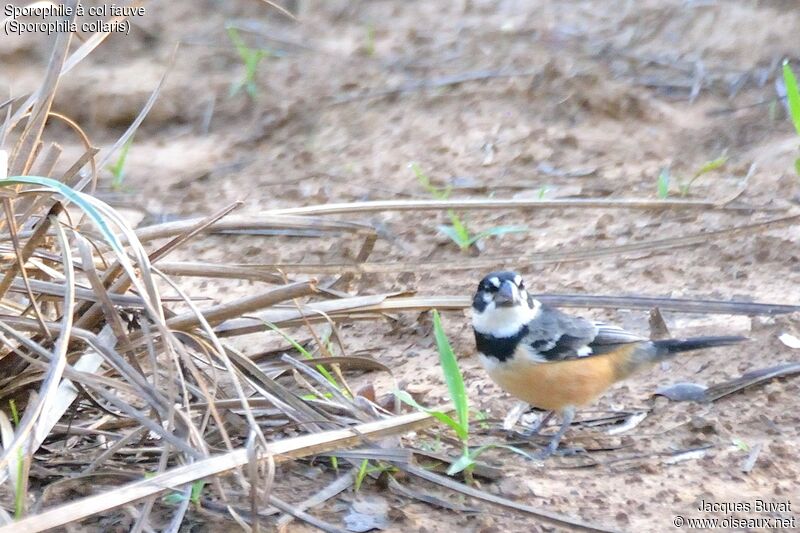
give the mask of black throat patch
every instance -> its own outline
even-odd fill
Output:
[[[520,340],[528,334],[528,325],[523,325],[517,333],[508,337],[498,337],[481,333],[473,329],[475,337],[477,350],[486,356],[496,358],[502,363],[512,358]]]

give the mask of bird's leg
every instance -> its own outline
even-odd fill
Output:
[[[546,448],[540,452],[536,454],[536,459],[543,460],[554,454],[558,450],[558,446],[562,438],[571,425],[574,419],[575,411],[574,407],[568,407],[563,409],[559,412],[562,422],[561,426],[558,431],[554,434]],[[563,450],[568,453],[578,451],[571,449]]]

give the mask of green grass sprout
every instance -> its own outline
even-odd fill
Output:
[[[454,225],[452,226],[438,226],[439,231],[446,235],[457,244],[462,251],[465,251],[482,239],[492,236],[498,236],[509,233],[515,233],[527,231],[527,227],[519,226],[499,226],[488,229],[472,235],[466,227],[462,225],[458,226]]]
[[[664,199],[668,198],[669,194],[670,176],[670,171],[668,167],[664,167],[659,174],[657,184],[657,194],[660,199]]]
[[[706,174],[717,170],[725,166],[728,160],[728,156],[724,153],[715,159],[705,162],[695,173],[688,183],[681,185],[681,192],[682,196],[687,196],[692,185],[697,179]]]
[[[178,505],[184,500],[184,496],[180,493],[176,492],[172,492],[162,497],[162,502],[168,505]]]
[[[469,408],[466,390],[457,360],[454,352],[444,331],[438,311],[434,309],[433,314],[433,321],[434,335],[436,342],[440,361],[449,393],[455,408],[459,425],[465,429],[466,436],[468,436],[469,422]]]
[[[430,414],[448,426],[455,432],[462,444],[462,453],[458,460],[452,463],[447,472],[451,476],[463,471],[469,480],[475,463],[474,457],[469,447],[469,408],[467,395],[462,376],[455,355],[444,331],[438,311],[433,310],[433,328],[441,365],[451,400],[454,406],[456,415],[455,419],[443,412],[429,409],[419,405],[406,391],[395,391],[395,395],[403,402],[417,409]]]
[[[243,88],[251,99],[256,99],[258,95],[258,87],[256,81],[259,65],[264,58],[272,55],[271,51],[264,49],[258,49],[249,47],[242,38],[236,28],[228,26],[227,31],[228,37],[235,47],[244,66],[245,70],[244,77],[237,82],[232,84],[230,90],[230,96],[234,96],[240,92]]]
[[[202,495],[202,492],[206,483],[204,480],[197,480],[191,484],[191,489],[189,497],[190,502],[196,506],[200,506],[200,499]],[[163,502],[168,505],[178,505],[186,499],[185,495],[181,492],[173,491],[161,498]],[[153,477],[156,473],[145,473],[145,478]]]
[[[786,90],[790,117],[797,133],[800,137],[800,91],[797,80],[787,60],[783,61],[783,74]],[[796,175],[800,176],[800,158],[796,158],[794,163]]]
[[[381,474],[385,472],[394,473],[398,471],[396,467],[381,462],[374,466],[372,466],[368,460],[364,459],[359,466],[354,483],[354,491],[359,492],[364,480],[365,480],[368,475],[375,473]]]
[[[118,192],[122,190],[125,176],[125,166],[128,154],[129,151],[133,143],[134,137],[131,137],[122,147],[118,156],[113,165],[106,166],[107,168],[112,175],[112,182],[111,186],[113,191]]]
[[[409,165],[421,186],[435,198],[441,200],[447,200],[453,188],[449,185],[443,188],[439,188],[433,185],[429,177],[425,174],[417,163],[413,162]]]
[[[364,459],[361,463],[356,476],[354,483],[354,488],[355,492],[359,492],[362,484],[368,473],[369,460]]]
[[[545,199],[548,188],[547,186],[543,186],[538,189],[537,199],[539,200],[543,200]]]
[[[735,438],[733,439],[732,440],[732,444],[738,448],[740,450],[744,452],[748,452],[750,451],[750,447],[745,441],[740,438]]]
[[[689,194],[691,187],[697,179],[704,175],[712,172],[724,167],[728,160],[727,154],[723,153],[722,155],[712,160],[707,161],[698,168],[688,182],[681,181],[679,188],[681,196],[686,196]],[[669,167],[664,167],[660,172],[657,179],[657,194],[660,199],[665,199],[669,197],[672,178],[671,172]]]
[[[314,359],[314,356],[295,340],[274,324],[261,320],[265,325],[280,335],[288,342],[302,355],[307,359]],[[316,368],[326,379],[346,396],[350,396],[344,387],[341,386],[333,375],[322,365],[316,365]]]
[[[327,399],[331,399],[333,398],[333,394],[328,392],[324,393],[321,393],[322,398],[320,398],[320,395],[311,393],[301,395],[300,398],[304,400],[308,400]]]
[[[511,233],[525,232],[528,228],[524,226],[498,226],[473,234],[462,219],[454,210],[450,209],[447,213],[451,225],[440,225],[436,228],[458,245],[462,252],[466,251],[479,241],[486,238]],[[447,200],[452,192],[452,187],[439,188],[435,186],[417,163],[411,163],[409,166],[420,184],[430,195],[439,200]],[[544,188],[540,192],[540,199],[544,194]]]
[[[797,80],[787,60],[783,61],[783,75],[785,84],[790,115],[792,122],[798,135],[800,135],[800,91]]]
[[[9,404],[12,416],[12,420],[13,420],[15,426],[19,426],[19,413],[14,399],[10,399],[12,400],[9,400]]]
[[[458,422],[446,413],[436,410],[430,409],[418,403],[408,392],[401,390],[396,390],[392,392],[402,402],[418,410],[429,414],[452,429],[461,441],[468,438],[468,429],[459,424]]]
[[[371,23],[366,26],[366,40],[364,49],[365,53],[369,58],[375,55],[376,47],[376,33],[375,26]]]
[[[474,414],[474,418],[480,425],[481,429],[488,430],[490,426],[487,422],[490,418],[488,412],[481,410],[476,410],[478,411],[473,410]]]
[[[190,500],[195,506],[199,506],[200,502],[200,498],[206,482],[202,480],[198,480],[193,483],[192,482]]]

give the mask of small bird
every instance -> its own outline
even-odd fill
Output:
[[[562,437],[573,421],[575,408],[591,403],[613,384],[648,366],[682,352],[735,344],[748,339],[740,336],[713,336],[651,341],[617,327],[570,315],[544,305],[527,293],[522,277],[513,271],[492,272],[481,280],[472,303],[472,322],[479,359],[493,381],[508,393],[538,408],[558,412],[563,423],[539,458],[545,458],[555,452]]]

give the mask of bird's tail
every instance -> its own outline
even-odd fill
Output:
[[[748,340],[748,337],[738,336],[703,336],[686,339],[672,339],[652,341],[652,344],[655,349],[655,357],[659,359],[683,352],[736,344]]]
[[[625,377],[640,369],[647,367],[653,364],[670,358],[678,353],[734,344],[748,340],[748,338],[740,336],[706,336],[686,339],[673,339],[650,341],[638,344],[628,358],[616,369],[620,377]]]

